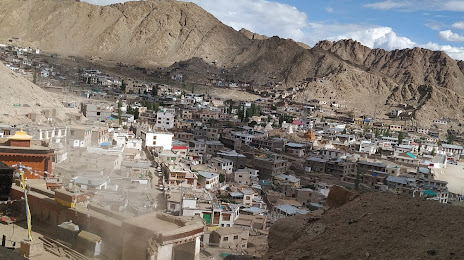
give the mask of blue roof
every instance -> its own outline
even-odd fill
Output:
[[[287,143],[286,146],[293,148],[303,148],[304,146],[304,144],[294,143]]]
[[[101,146],[110,146],[110,143],[108,142],[105,142],[101,143]]]
[[[390,176],[388,176],[387,179],[388,182],[392,182],[396,183],[405,184],[406,186],[407,182],[407,179],[402,177]]]
[[[231,197],[243,197],[243,194],[239,192],[231,192],[229,193]]]
[[[262,209],[257,207],[250,207],[248,208],[244,208],[240,210],[252,213],[260,213],[266,211]]]
[[[289,215],[303,214],[307,214],[309,211],[301,209],[299,209],[296,207],[289,204],[280,204],[282,205],[277,205],[275,208],[279,209],[280,211],[284,212]]]

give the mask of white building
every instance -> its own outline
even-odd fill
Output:
[[[146,132],[142,131],[141,133],[144,146],[150,148],[160,147],[164,150],[171,150],[172,146],[172,139],[174,135],[170,133],[164,132]]]
[[[200,183],[204,188],[209,189],[214,189],[219,187],[219,175],[215,173],[201,171],[199,172],[198,173],[198,183]]]
[[[210,165],[218,170],[222,170],[223,171],[227,174],[231,174],[233,171],[233,163],[231,160],[222,158],[220,157],[212,157],[210,161]]]
[[[160,110],[162,111],[157,112],[157,120],[155,126],[156,128],[165,129],[169,129],[174,128],[175,114],[171,112],[167,112],[164,110]]]
[[[74,177],[71,181],[73,184],[78,186],[82,189],[86,189],[90,190],[101,189],[99,190],[106,189],[107,187],[109,178],[106,176],[76,176],[78,177]]]
[[[258,174],[258,170],[247,168],[243,169],[238,169],[234,174],[234,181],[239,184],[250,185],[255,183],[257,184],[259,183]]]

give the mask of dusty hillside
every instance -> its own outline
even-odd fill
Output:
[[[461,243],[463,236],[462,231],[464,208],[426,200],[400,197],[396,195],[381,193],[365,193],[341,207],[331,209],[318,218],[308,215],[289,218],[280,220],[271,227],[269,238],[269,250],[264,259],[461,259],[464,253]]]
[[[33,120],[37,123],[49,123],[42,112],[47,110],[56,109],[56,117],[52,119],[54,123],[59,122],[67,121],[71,118],[75,118],[71,115],[79,114],[78,108],[64,108],[61,101],[73,101],[80,102],[82,98],[74,96],[67,96],[63,94],[52,93],[45,91],[22,76],[12,71],[0,62],[0,92],[2,96],[0,99],[0,123],[14,125],[32,123],[32,118],[28,117],[28,114],[34,114],[38,116]]]
[[[39,112],[44,109],[51,108],[58,108],[62,107],[61,102],[53,95],[43,90],[18,74],[12,71],[1,63],[0,64],[0,92],[2,95],[0,105],[0,121],[5,122],[5,118],[9,118],[18,115],[24,115],[33,112]]]
[[[93,56],[108,60],[120,61],[148,65],[170,65],[176,61],[188,59],[192,57],[200,57],[209,61],[225,62],[233,54],[249,43],[249,39],[244,35],[221,23],[213,16],[194,4],[185,2],[152,0],[144,2],[129,2],[107,6],[98,6],[72,0],[30,0],[26,1],[10,0],[2,0],[0,7],[0,39],[5,40],[12,37],[17,37],[25,44],[36,46],[48,51],[72,55]]]

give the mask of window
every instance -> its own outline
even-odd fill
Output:
[[[97,112],[98,117],[100,114],[101,116],[101,112]]]
[[[234,240],[237,240],[238,239],[238,235],[235,235],[234,238]]]
[[[223,237],[223,241],[228,241],[228,237]]]

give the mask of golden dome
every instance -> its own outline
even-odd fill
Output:
[[[309,139],[312,141],[316,139],[315,133],[314,133],[313,129],[310,129],[304,134],[304,138]]]
[[[15,135],[13,136],[8,137],[8,140],[32,140],[32,136],[28,135],[27,133],[22,130],[22,128],[21,127],[20,131],[16,131]]]

